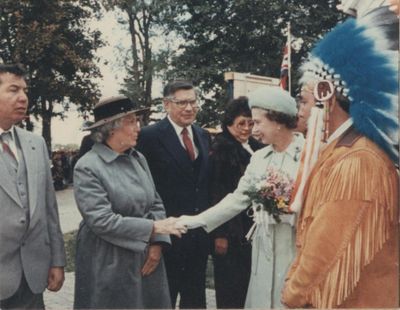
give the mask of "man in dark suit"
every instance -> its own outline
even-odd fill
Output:
[[[65,252],[59,220],[56,199],[49,164],[49,158],[47,148],[43,138],[15,126],[25,118],[28,105],[27,90],[23,69],[16,65],[0,65],[0,219],[0,309],[44,309],[43,292],[46,288],[52,291],[58,291],[62,286],[64,279]]]
[[[185,81],[173,81],[165,86],[163,94],[163,103],[168,117],[155,124],[142,129],[137,147],[146,157],[158,192],[163,200],[167,215],[177,217],[184,214],[198,214],[207,208],[209,204],[208,186],[209,172],[209,165],[208,160],[210,137],[206,131],[193,124],[198,111],[198,104],[195,90],[192,83]],[[201,228],[190,232],[179,239],[172,237],[172,246],[165,254],[165,260],[171,296],[172,307],[175,307],[177,294],[180,294],[180,308],[206,308],[205,291],[205,274],[209,247],[207,234]]]

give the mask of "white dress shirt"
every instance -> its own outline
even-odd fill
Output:
[[[346,130],[352,126],[353,122],[352,118],[350,118],[347,120],[334,131],[328,139],[326,145],[328,145],[333,141],[342,135]]]
[[[19,162],[18,153],[15,140],[15,133],[14,126],[12,126],[9,130],[5,130],[0,127],[0,136],[4,133],[8,132],[12,135],[7,140],[3,142],[7,143],[14,155],[17,161],[18,162]],[[3,148],[2,151],[4,151]]]
[[[184,144],[182,134],[182,130],[185,128],[178,125],[171,119],[169,115],[168,114],[168,119],[172,125],[176,133],[183,148],[186,149]],[[199,153],[198,149],[195,143],[194,142],[194,137],[193,133],[192,126],[187,126],[188,133],[190,140],[191,140],[194,147],[195,154],[195,158],[197,158]]]

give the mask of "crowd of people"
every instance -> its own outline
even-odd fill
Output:
[[[25,118],[28,106],[27,85],[23,68],[14,64],[0,64],[0,195],[1,199],[0,236],[0,309],[44,309],[43,290],[59,291],[64,281],[65,253],[59,219],[52,177],[62,172],[62,182],[71,180],[73,167],[74,195],[82,220],[77,234],[74,309],[139,309],[174,308],[187,309],[206,308],[205,279],[208,254],[213,255],[217,308],[395,308],[399,307],[398,154],[398,35],[393,37],[392,20],[398,32],[398,19],[386,4],[367,10],[357,1],[343,1],[343,10],[357,15],[338,25],[316,44],[301,69],[300,90],[295,98],[277,86],[263,86],[228,103],[222,121],[222,132],[212,139],[207,131],[195,124],[199,103],[195,87],[190,81],[176,80],[166,83],[163,92],[163,103],[167,116],[154,124],[140,128],[140,118],[148,110],[139,107],[136,101],[121,95],[100,100],[93,109],[94,122],[85,128],[89,133],[75,166],[66,154],[56,153],[53,159],[53,176],[48,161],[48,153],[44,139],[16,126]],[[379,22],[381,14],[394,18],[383,24]]]
[[[73,170],[76,163],[78,159],[78,151],[73,150],[73,151],[58,150],[53,152],[51,158],[51,170],[53,181],[54,187],[56,191],[64,189],[69,185],[73,183]]]

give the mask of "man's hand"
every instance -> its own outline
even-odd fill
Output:
[[[286,282],[282,290],[281,297],[281,303],[287,308],[310,308],[311,305],[308,305],[304,296],[299,296],[301,295],[296,296],[290,293],[290,292],[288,288],[288,282]]]
[[[60,290],[64,282],[64,267],[52,267],[49,269],[48,276],[48,284],[47,289],[55,292]]]
[[[226,254],[228,249],[228,242],[227,238],[216,238],[214,242],[215,249],[215,253],[218,255],[222,255],[221,256]]]
[[[162,249],[161,245],[150,245],[149,248],[147,258],[144,265],[141,270],[142,276],[146,276],[151,274],[156,268],[158,265],[161,258],[162,253]]]

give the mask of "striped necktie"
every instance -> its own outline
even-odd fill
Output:
[[[19,163],[18,162],[16,157],[14,153],[11,149],[9,145],[9,143],[12,138],[11,133],[9,132],[4,132],[0,135],[0,139],[2,147],[3,152],[12,159],[15,164]]]

